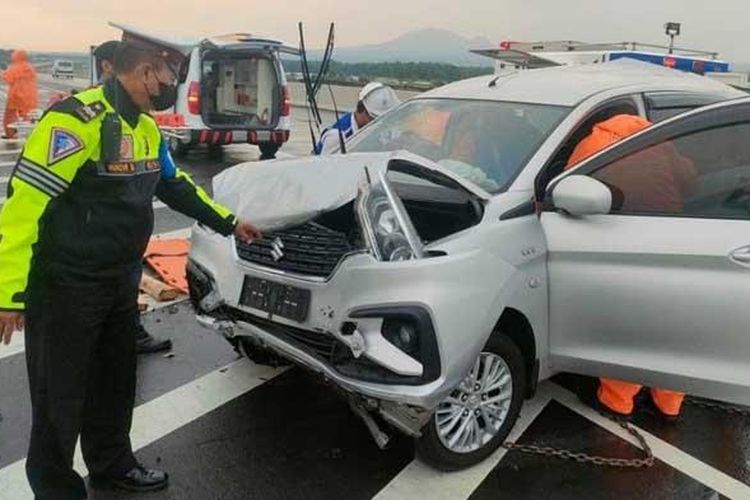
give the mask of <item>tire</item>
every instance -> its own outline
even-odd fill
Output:
[[[219,161],[223,159],[224,150],[222,145],[213,144],[208,146],[208,156],[211,160],[215,160]]]
[[[186,143],[180,140],[175,137],[170,137],[168,142],[169,146],[170,153],[176,158],[185,158],[192,147],[192,143]]]
[[[476,364],[472,372],[436,409],[429,422],[422,430],[422,436],[416,440],[416,450],[419,457],[425,462],[438,470],[451,471],[463,469],[479,463],[490,455],[504,442],[517,420],[526,392],[526,373],[523,357],[519,349],[511,339],[498,331],[494,333],[483,350],[477,362],[481,376],[485,368],[495,366],[505,370],[500,372],[498,384],[505,378],[504,372],[510,374],[510,381],[502,384],[501,388],[484,393],[484,387],[480,392],[472,393],[462,390],[468,382],[473,382],[472,375],[477,368]],[[454,434],[450,430],[459,430],[466,418],[473,420],[482,436],[476,440],[468,439],[472,444],[459,449],[460,437],[453,449],[446,444]],[[490,400],[501,395],[509,387],[513,388],[510,397],[504,398],[496,403],[509,402],[506,410],[492,404],[482,403],[484,396]],[[504,419],[497,419],[491,432],[483,432],[487,427],[486,420],[482,415],[495,415],[495,411],[504,412]],[[440,418],[442,423],[451,422],[455,424],[439,427],[437,423]],[[481,413],[475,417],[471,415],[471,406],[478,407],[473,411]],[[456,420],[456,410],[464,417]],[[464,397],[468,408],[460,404]],[[442,437],[439,428],[443,429]]]
[[[260,160],[267,160],[276,158],[276,154],[280,148],[279,144],[267,142],[263,142],[258,145],[261,153]]]

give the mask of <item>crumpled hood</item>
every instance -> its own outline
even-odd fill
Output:
[[[367,182],[365,166],[372,181],[377,182],[379,172],[387,170],[390,161],[396,159],[407,160],[431,171],[438,172],[483,199],[490,196],[480,188],[456,176],[449,171],[421,157],[405,152],[391,153],[357,153],[311,157],[286,160],[242,163],[228,169],[215,177],[213,181],[213,191],[215,200],[232,210],[239,218],[250,221],[264,231],[303,223],[321,214],[337,209],[355,199],[362,184]]]

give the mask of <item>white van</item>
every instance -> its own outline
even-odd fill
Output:
[[[72,61],[66,60],[54,60],[52,68],[52,78],[63,78],[72,79],[74,76],[74,65]]]
[[[298,50],[284,45],[281,41],[255,37],[249,34],[233,34],[201,39],[169,39],[142,33],[132,28],[112,24],[120,29],[178,48],[189,54],[180,71],[176,105],[171,109],[157,114],[157,120],[167,133],[174,156],[183,156],[195,146],[204,144],[213,150],[219,150],[224,145],[235,143],[248,143],[259,146],[263,158],[273,158],[278,149],[289,139],[291,127],[291,99],[280,54],[298,55]],[[92,72],[92,83],[99,81],[95,68]]]
[[[287,47],[277,40],[263,39],[244,34],[238,34],[205,39],[192,50],[188,64],[184,67],[181,75],[177,101],[174,112],[183,116],[190,133],[179,139],[173,135],[170,142],[174,153],[183,154],[196,144],[206,144],[212,147],[233,143],[248,143],[258,145],[264,157],[273,157],[280,146],[289,139],[291,127],[291,98],[280,56],[281,52],[297,54],[297,49]]]

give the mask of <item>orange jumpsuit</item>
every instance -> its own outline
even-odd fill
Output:
[[[668,179],[675,179],[678,185],[670,186],[668,182],[661,183],[653,182],[651,177],[646,177],[626,168],[611,173],[622,182],[635,183],[652,182],[653,190],[636,188],[632,191],[642,193],[641,199],[634,201],[644,208],[657,206],[674,210],[682,206],[682,195],[692,190],[691,179],[695,178],[692,165],[677,154],[670,145],[665,145],[648,152],[648,158],[640,158],[640,165],[651,170],[662,169]],[[595,125],[590,135],[583,139],[574,150],[565,169],[571,168],[584,159],[629,136],[651,125],[649,121],[639,116],[627,115],[618,115]],[[642,385],[610,379],[601,378],[597,396],[600,402],[612,411],[624,415],[632,414],[634,407],[634,398],[641,389]],[[676,417],[680,411],[685,395],[678,392],[652,388],[650,392],[655,405],[665,415]]]
[[[6,137],[14,137],[16,132],[9,125],[21,118],[25,118],[38,106],[38,94],[36,72],[30,63],[24,51],[18,50],[13,52],[10,65],[2,74],[3,81],[7,84],[8,90],[5,111],[3,121],[4,132]]]

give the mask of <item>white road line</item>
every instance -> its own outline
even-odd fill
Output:
[[[718,470],[638,427],[633,425],[645,438],[653,453],[656,458],[728,498],[745,500],[750,499],[750,486]],[[638,447],[637,441],[616,423],[602,416],[597,412],[581,403],[573,393],[555,384],[551,384],[552,398],[599,426]]]
[[[6,358],[22,352],[25,350],[24,336],[23,332],[15,332],[11,339],[10,345],[4,345],[0,344],[0,359]]]
[[[131,439],[134,452],[154,442],[244,394],[282,373],[285,369],[275,369],[259,366],[243,359],[195,380],[136,408],[134,412]],[[16,500],[33,500],[33,495],[27,483],[25,472],[25,458],[0,470],[0,488],[5,498]],[[74,466],[77,471],[84,476],[87,472],[79,448],[76,452]]]
[[[0,168],[2,168],[13,167],[16,163],[16,161],[7,161],[5,162],[0,162]],[[0,154],[2,154],[2,151],[0,151]]]
[[[433,500],[451,500],[468,499],[476,489],[507,453],[507,449],[501,448],[490,457],[481,463],[469,469],[457,472],[447,473],[438,471],[416,459],[408,465],[384,488],[375,496],[372,500],[399,500],[417,498],[421,498]],[[521,414],[509,437],[510,440],[516,440],[521,436],[541,412],[550,400],[551,396],[546,385],[542,383],[535,398],[526,402],[521,410]]]
[[[10,176],[0,176],[0,184],[6,184],[9,182],[10,178]]]

